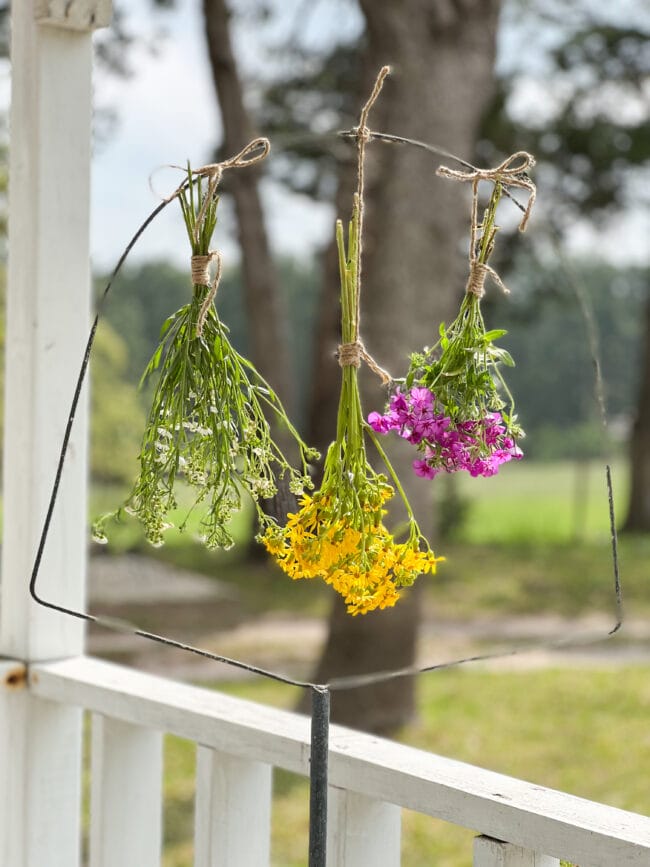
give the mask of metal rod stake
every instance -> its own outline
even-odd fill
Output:
[[[328,688],[314,685],[312,690],[311,743],[310,766],[310,806],[309,829],[309,867],[326,867],[327,834],[328,767],[330,706],[330,693]]]

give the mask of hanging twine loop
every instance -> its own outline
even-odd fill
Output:
[[[257,137],[250,142],[237,154],[223,161],[207,164],[192,171],[193,175],[208,178],[215,188],[220,181],[224,171],[231,168],[243,168],[253,166],[265,159],[270,152],[270,141],[265,137]],[[185,181],[163,200],[170,203],[187,186]],[[169,167],[183,171],[187,171],[183,166],[170,165]]]
[[[479,183],[484,180],[499,183],[505,188],[512,187],[524,189],[528,192],[528,200],[523,209],[523,216],[518,227],[520,232],[525,231],[536,196],[536,186],[526,172],[535,165],[535,158],[527,152],[519,151],[509,157],[498,166],[492,169],[473,169],[466,171],[452,169],[446,166],[441,166],[436,170],[436,175],[459,181],[472,183],[472,201],[469,258],[469,274],[466,286],[466,293],[475,295],[479,300],[485,295],[485,280],[489,276],[504,293],[509,294],[509,291],[495,270],[488,263],[479,261],[477,252],[478,244],[478,233],[481,227],[478,221],[478,203]]]
[[[226,160],[205,165],[192,171],[193,176],[207,178],[208,187],[195,221],[194,230],[194,242],[198,245],[209,205],[215,198],[218,186],[225,170],[251,167],[265,159],[270,151],[270,141],[264,137],[258,137],[249,142],[241,151]],[[201,336],[208,313],[216,295],[222,272],[222,259],[219,251],[210,251],[206,254],[192,255],[191,260],[191,278],[193,286],[207,286],[209,290],[203,302],[197,319],[196,332],[197,337]],[[169,202],[178,197],[188,183],[184,181],[177,189],[163,201]],[[216,261],[214,277],[210,278],[210,265]],[[181,166],[170,166],[184,171]]]
[[[380,378],[383,384],[392,383],[392,377],[387,371],[379,366],[367,351],[359,336],[362,258],[363,248],[364,192],[365,180],[365,147],[372,138],[372,133],[367,124],[369,113],[380,94],[385,78],[390,74],[391,66],[383,66],[378,73],[372,92],[361,110],[358,126],[353,129],[357,144],[358,159],[357,166],[357,191],[355,197],[358,210],[358,239],[355,296],[355,317],[354,328],[355,340],[350,343],[341,344],[338,348],[337,358],[341,367],[352,366],[359,368],[362,359],[372,372]]]
[[[435,171],[438,176],[465,182],[472,182],[474,196],[478,197],[478,185],[481,180],[499,182],[505,187],[513,187],[527,190],[529,194],[522,219],[519,225],[519,231],[525,231],[536,196],[536,186],[527,173],[535,164],[535,160],[532,155],[524,151],[520,151],[513,154],[496,167],[491,169],[474,169],[469,171],[457,170],[442,165]]]

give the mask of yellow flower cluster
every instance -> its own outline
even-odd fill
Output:
[[[355,521],[352,515],[336,516],[330,498],[316,494],[312,497],[305,495],[300,500],[300,510],[289,515],[285,527],[270,526],[262,538],[264,545],[283,570],[293,579],[320,578],[333,587],[345,600],[348,612],[354,615],[393,606],[400,596],[398,588],[411,585],[420,573],[435,573],[437,563],[444,558],[436,558],[431,550],[419,551],[420,536],[413,533],[405,543],[396,543],[381,521],[384,512],[380,506],[393,494],[390,486],[382,486],[379,502],[359,504]]]

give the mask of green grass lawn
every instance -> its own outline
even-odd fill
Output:
[[[554,613],[568,616],[613,610],[613,573],[604,464],[536,463],[524,461],[504,467],[499,477],[475,480],[459,474],[459,492],[468,502],[467,518],[462,528],[449,540],[434,547],[447,558],[436,576],[425,578],[429,610],[436,616],[469,618],[480,615]],[[332,591],[316,582],[291,581],[263,557],[253,563],[242,557],[252,533],[252,512],[244,511],[237,518],[233,530],[242,547],[229,552],[209,552],[196,541],[199,526],[191,522],[185,534],[170,529],[165,546],[155,550],[147,544],[135,520],[128,518],[110,532],[109,551],[137,550],[176,564],[236,585],[244,606],[253,614],[270,610],[288,610],[315,616],[327,614]],[[650,536],[624,537],[620,542],[620,562],[624,593],[629,615],[645,616],[650,613]],[[627,480],[623,465],[614,465],[613,474],[619,521],[623,518],[627,492]],[[124,493],[100,488],[93,498],[94,513],[113,507]]]
[[[609,670],[494,671],[473,667],[425,675],[420,678],[420,719],[401,733],[401,740],[418,747],[626,809],[650,814],[650,796],[642,769],[650,763],[650,667]],[[597,612],[613,612],[613,579],[604,465],[540,464],[523,462],[507,466],[494,480],[461,479],[460,495],[470,497],[466,523],[448,542],[434,547],[448,558],[435,577],[425,578],[427,609],[433,616],[467,618],[496,615],[557,613],[570,617]],[[171,533],[164,548],[153,550],[144,543],[135,523],[129,520],[114,533],[113,551],[138,550],[233,583],[251,614],[275,609],[324,616],[329,608],[329,589],[311,582],[292,582],[264,560],[250,564],[235,551],[222,553],[207,552],[191,540],[196,527],[185,534]],[[167,743],[165,867],[185,867],[191,863],[194,745],[169,737]],[[410,813],[404,813],[403,863],[412,867],[471,867],[471,833]],[[275,779],[273,865],[295,867],[307,863],[307,781],[279,771]],[[628,616],[650,615],[650,536],[624,537],[620,545],[621,574]],[[265,703],[291,707],[297,698],[294,691],[268,682],[244,683],[227,689]],[[614,465],[614,483],[619,524],[623,517],[627,486],[623,466]],[[251,537],[250,514],[241,514],[235,530],[242,543]],[[115,505],[115,492],[101,492],[95,511]]]
[[[576,468],[573,464],[523,463],[504,467],[501,475],[492,479],[460,479],[460,496],[469,497],[467,519],[459,531],[439,549],[447,558],[436,576],[427,580],[429,607],[439,616],[467,617],[485,615],[554,613],[566,616],[614,611],[614,579],[608,501],[604,465],[593,463]],[[650,611],[650,535],[624,536],[619,539],[619,565],[628,616],[646,616]],[[622,464],[612,468],[618,523],[622,522],[627,494],[627,479]]]
[[[459,495],[468,501],[467,519],[459,534],[462,541],[474,544],[497,543],[528,544],[573,544],[608,540],[610,533],[609,508],[604,461],[543,463],[523,461],[504,465],[496,477],[471,479],[465,472],[457,475]],[[612,465],[612,479],[618,523],[624,519],[628,490],[627,472],[623,462],[618,461]]]
[[[650,814],[650,795],[644,770],[650,763],[650,667],[629,667],[616,670],[558,670],[498,672],[475,668],[440,672],[419,678],[420,718],[401,733],[399,740],[410,745],[621,808]],[[187,867],[191,864],[194,749],[190,743],[168,738],[166,750],[166,842],[165,867]],[[403,818],[403,863],[409,867],[470,867],[472,832],[405,811]],[[306,780],[276,771],[273,819],[273,864],[279,867],[305,867],[308,827],[308,792]],[[266,703],[290,707],[297,696],[292,689],[267,682],[229,686],[228,691]]]

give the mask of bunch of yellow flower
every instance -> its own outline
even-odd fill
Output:
[[[420,573],[435,573],[438,561],[421,533],[400,483],[370,428],[364,423],[357,378],[358,361],[361,350],[358,335],[358,285],[357,280],[359,221],[359,205],[356,199],[349,231],[347,256],[341,223],[337,223],[337,238],[341,269],[342,332],[343,342],[340,353],[342,384],[337,423],[337,437],[327,451],[321,488],[312,496],[304,494],[299,501],[300,510],[289,515],[285,527],[268,526],[261,539],[268,551],[292,579],[321,578],[343,596],[349,612],[354,615],[393,606],[400,596],[399,589],[411,585]],[[384,525],[385,505],[396,493],[385,475],[376,473],[367,460],[363,430],[369,434],[386,466],[405,505],[408,519],[408,534],[405,542],[397,543]]]
[[[430,549],[420,550],[420,535],[414,525],[406,542],[397,544],[382,522],[383,509],[373,509],[369,502],[359,506],[362,519],[361,529],[354,525],[360,513],[337,517],[328,497],[319,492],[314,496],[303,495],[298,513],[290,514],[285,528],[269,527],[264,537],[264,544],[284,571],[293,579],[320,578],[330,585],[344,598],[349,613],[357,614],[393,606],[400,596],[398,588],[411,585],[420,573],[434,573],[438,560]],[[392,487],[382,484],[382,498],[389,499],[392,495]]]

